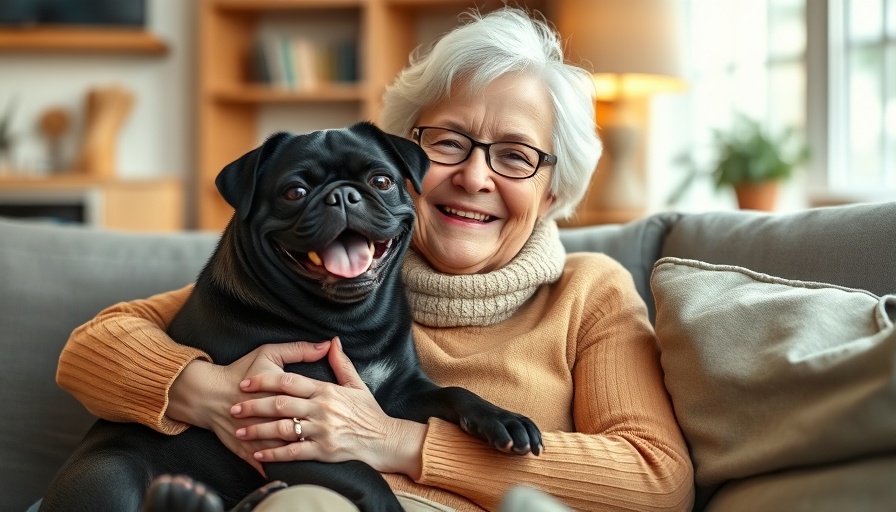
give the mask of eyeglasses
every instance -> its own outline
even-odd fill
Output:
[[[424,151],[432,162],[445,165],[457,165],[467,160],[475,147],[482,147],[486,155],[486,161],[490,169],[501,176],[513,179],[525,179],[534,176],[543,164],[554,165],[557,161],[557,157],[527,144],[516,142],[503,142],[483,143],[475,140],[463,133],[445,128],[422,126],[413,128],[411,136]]]

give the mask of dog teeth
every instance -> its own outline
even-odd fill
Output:
[[[368,244],[369,250],[371,254],[373,254],[375,250],[375,245],[373,241],[369,241]]]
[[[323,261],[320,257],[315,251],[312,251],[308,253],[308,258],[316,265],[322,265]]]

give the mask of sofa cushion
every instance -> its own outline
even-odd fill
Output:
[[[869,291],[878,295],[896,293],[896,201],[810,209],[791,213],[764,213],[744,211],[713,212],[683,215],[667,235],[661,256],[705,261],[711,263],[735,265],[782,278],[830,283]]]
[[[60,352],[72,330],[93,317],[102,309],[119,301],[140,298],[179,287],[194,280],[213,248],[218,236],[214,234],[129,234],[95,230],[82,227],[53,225],[31,221],[0,220],[0,350],[1,402],[11,414],[0,425],[0,490],[5,510],[22,510],[42,495],[53,475],[94,420],[79,403],[55,385],[55,372]]]
[[[599,252],[604,253],[619,262],[632,274],[637,290],[647,305],[651,321],[655,319],[655,310],[653,298],[650,292],[649,280],[654,265],[659,258],[666,234],[679,219],[681,214],[669,212],[655,214],[637,221],[618,225],[606,225],[560,229],[560,236],[567,252]]]
[[[893,481],[896,470],[896,453],[882,456],[861,458],[838,463],[765,474],[725,484],[714,496],[706,512],[748,512],[778,510],[788,511],[836,512],[851,511],[874,512],[891,512],[896,504],[896,486]]]
[[[651,282],[657,305],[657,331],[666,383],[678,419],[690,447],[698,486],[709,487],[731,480],[804,465],[824,463],[896,449],[896,296],[879,297],[869,292],[820,283],[786,280],[738,267],[665,257],[657,263]]]

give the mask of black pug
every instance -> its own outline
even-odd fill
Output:
[[[438,387],[422,371],[411,336],[411,314],[400,276],[400,266],[409,244],[415,213],[405,179],[420,193],[421,180],[430,163],[416,143],[383,131],[364,121],[345,129],[321,131],[302,135],[278,133],[222,170],[216,181],[219,191],[236,211],[211,258],[198,277],[192,294],[167,331],[176,341],[205,350],[217,364],[227,365],[264,343],[319,340],[340,336],[345,350],[386,414],[423,423],[432,416],[453,422],[500,450],[519,454],[540,453],[542,442],[538,428],[526,417],[506,411],[459,387]],[[202,483],[221,497],[224,507],[252,508],[239,501],[267,483],[251,466],[228,450],[211,431],[194,428],[172,437],[136,424],[115,423],[99,420],[57,476],[41,510],[137,511],[151,481],[162,474],[180,474]],[[380,474],[363,462],[328,463],[304,461],[263,464],[268,477],[289,484],[317,484],[340,492],[364,511],[401,511],[401,506]],[[286,369],[318,380],[336,381],[326,358],[317,362],[288,365]]]

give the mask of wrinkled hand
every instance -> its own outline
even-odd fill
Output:
[[[258,418],[236,418],[229,413],[233,404],[260,397],[270,397],[274,393],[264,392],[258,393],[242,388],[239,384],[251,376],[261,374],[271,375],[284,374],[284,364],[315,361],[325,356],[331,343],[327,341],[318,343],[299,342],[263,345],[227,366],[221,366],[198,360],[188,364],[169,389],[169,405],[166,413],[170,418],[213,431],[225,446],[264,474],[260,463],[252,456],[257,451],[282,446],[286,443],[272,439],[240,440],[234,434],[237,430],[258,422]]]
[[[252,377],[241,383],[243,391],[250,393],[269,393],[267,397],[250,399],[235,405],[231,412],[238,419],[266,418],[275,420],[245,426],[236,431],[237,438],[248,441],[277,440],[282,446],[266,447],[254,453],[256,459],[263,462],[302,460],[315,460],[325,462],[339,462],[349,460],[361,460],[381,472],[400,472],[417,479],[421,470],[421,451],[427,425],[390,417],[384,412],[360,377],[336,337],[328,353],[328,360],[337,378],[337,384],[319,381],[295,374],[280,372],[269,372]],[[298,441],[293,418],[300,419],[304,440]]]

